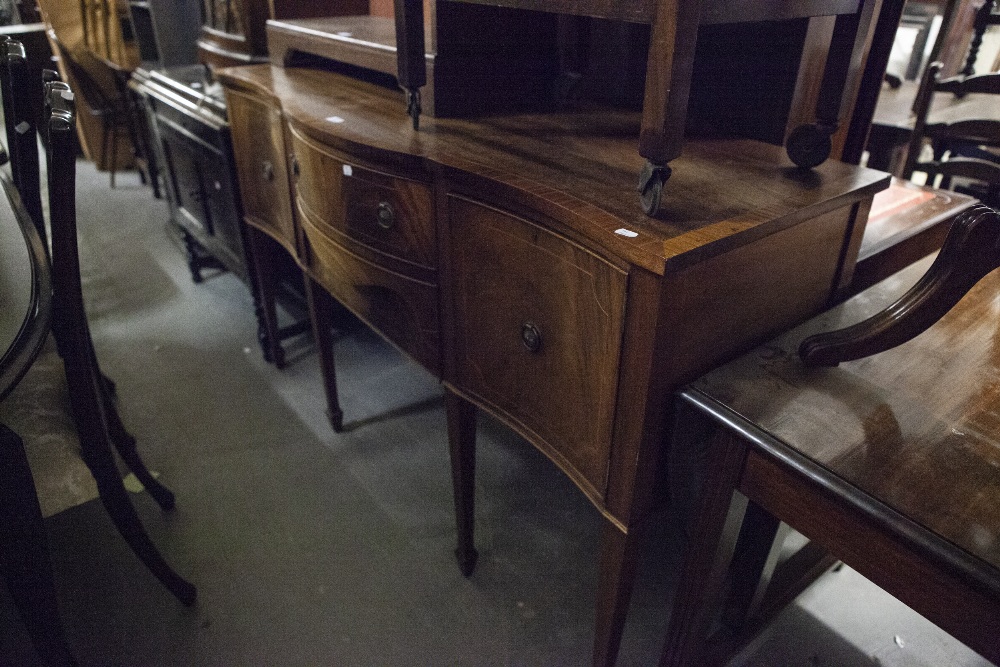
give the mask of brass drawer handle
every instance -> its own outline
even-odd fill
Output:
[[[262,177],[265,181],[270,182],[274,180],[274,168],[272,163],[268,160],[264,160],[262,163]]]
[[[521,328],[521,340],[527,350],[532,353],[537,353],[541,347],[542,343],[542,338],[541,333],[535,324],[526,321]]]
[[[392,228],[395,224],[395,215],[394,210],[390,203],[386,201],[382,201],[378,203],[377,212],[377,222],[380,227],[387,230]]]

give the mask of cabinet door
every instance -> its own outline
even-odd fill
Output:
[[[462,390],[503,415],[577,481],[601,498],[605,492],[623,326],[627,273],[576,244],[537,225],[462,198],[449,197],[451,276],[455,338],[455,383]]]
[[[284,139],[283,121],[280,110],[252,97],[233,90],[227,90],[228,114],[243,207],[246,222],[270,235],[294,255],[296,251],[295,235]]]

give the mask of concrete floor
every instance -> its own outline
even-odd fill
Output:
[[[164,515],[144,493],[134,497],[146,527],[170,563],[200,588],[197,605],[184,609],[153,579],[118,537],[97,500],[47,519],[61,609],[73,648],[83,665],[587,665],[591,649],[599,516],[586,499],[547,459],[491,418],[480,420],[477,489],[478,569],[468,580],[460,575],[453,559],[454,526],[444,413],[437,381],[362,326],[349,329],[337,341],[336,354],[346,431],[335,435],[328,426],[315,353],[307,336],[290,345],[290,366],[281,372],[262,362],[249,292],[233,275],[221,274],[195,285],[177,247],[164,232],[167,210],[133,174],[120,175],[116,190],[88,163],[80,163],[78,199],[89,316],[103,369],[118,382],[121,411],[149,465],[178,496],[177,510]],[[735,665],[950,665],[970,667],[989,664],[845,567],[817,581]],[[654,665],[659,654],[680,558],[677,521],[665,514],[648,539],[619,664]],[[32,665],[35,658],[4,593],[0,593],[0,665]]]

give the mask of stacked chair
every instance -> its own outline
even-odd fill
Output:
[[[928,120],[936,93],[946,93],[961,97],[972,95],[996,95],[996,103],[1000,105],[1000,73],[940,78],[942,63],[936,62],[927,66],[914,106],[916,120],[902,176],[909,179],[915,171],[927,174],[927,184],[972,195],[994,209],[1000,208],[1000,121],[989,119],[963,118],[949,122],[932,122]],[[930,144],[932,157],[926,160],[925,144]]]
[[[53,314],[51,331],[55,344],[44,350],[12,394],[0,404],[0,420],[10,429],[0,429],[4,440],[22,439],[30,456],[34,446],[53,448],[53,440],[62,441],[47,458],[78,463],[81,459],[96,485],[98,495],[120,534],[151,572],[185,605],[193,604],[197,590],[168,565],[147,534],[125,488],[113,450],[165,511],[174,508],[174,495],[151,475],[137,452],[135,439],[125,428],[114,405],[113,385],[101,374],[88,327],[82,294],[77,239],[75,187],[76,139],[74,95],[68,86],[49,72],[42,123],[47,158],[49,223],[51,234],[52,300]],[[75,664],[59,626],[50,571],[38,572],[38,555],[46,553],[43,530],[38,530],[29,545],[35,562],[0,562],[6,568],[5,577],[39,654],[49,664]],[[11,143],[19,143],[12,153],[13,180],[0,173],[0,179],[16,210],[31,211],[22,201],[40,188],[30,181],[30,172],[38,173],[37,141],[33,119],[20,115],[16,91],[26,90],[16,84],[17,68],[9,57],[1,69],[5,70],[3,91],[6,124]],[[63,370],[65,388],[55,396],[33,390],[33,374],[54,368]],[[70,437],[37,436],[37,431],[59,422],[49,414],[69,404]],[[33,586],[17,586],[18,573],[32,566],[36,571]],[[27,511],[41,522],[37,499],[33,498]],[[36,151],[33,164],[27,141],[19,142],[21,134],[29,135]],[[39,217],[31,217],[38,229],[44,229],[39,198]],[[4,54],[14,53],[18,48],[6,41]],[[55,405],[36,405],[40,396]],[[39,420],[39,410],[44,410],[45,420]]]

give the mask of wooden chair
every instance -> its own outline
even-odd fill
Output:
[[[1000,121],[991,119],[965,118],[949,118],[936,122],[930,121],[933,100],[936,93],[946,93],[961,97],[969,95],[998,95],[996,103],[1000,104],[1000,74],[988,74],[940,79],[941,62],[934,62],[927,67],[915,101],[916,120],[902,172],[903,178],[909,179],[917,172],[925,174],[927,185],[973,196],[989,206],[996,208],[1000,207],[1000,149]],[[929,159],[923,158],[929,144],[933,156]]]
[[[956,219],[938,255],[929,269],[910,290],[881,312],[851,327],[810,337],[803,341],[799,350],[804,364],[816,366],[835,366],[842,362],[866,357],[892,348],[911,340],[942,318],[983,278],[1000,266],[1000,252],[997,248],[1000,237],[1000,215],[985,206],[976,206]]]
[[[110,185],[114,187],[117,168],[119,142],[122,136],[127,136],[134,150],[138,152],[140,149],[132,119],[132,112],[126,98],[115,85],[115,73],[108,65],[85,49],[71,50],[56,36],[50,35],[51,40],[70,80],[78,93],[86,113],[98,119],[101,125],[101,141],[100,154],[92,156],[97,165],[105,165],[110,172]],[[109,85],[103,85],[92,72],[105,71]],[[144,183],[145,176],[140,168]]]
[[[55,81],[46,84],[46,107],[43,125],[47,131],[47,163],[53,273],[53,332],[59,343],[58,354],[62,359],[61,364],[53,349],[39,358],[15,392],[3,405],[3,421],[25,439],[29,452],[34,444],[29,437],[55,418],[38,419],[39,406],[17,400],[18,392],[30,392],[33,372],[47,364],[63,367],[70,411],[78,440],[79,454],[96,483],[97,492],[117,529],[135,553],[168,590],[187,606],[194,602],[197,589],[170,568],[149,538],[133,506],[112,452],[112,447],[161,507],[168,510],[174,507],[174,495],[151,475],[138,454],[134,437],[126,430],[115,408],[109,388],[99,371],[84,308],[77,243],[75,190],[75,164],[76,158],[74,97],[66,83]],[[59,406],[45,406],[50,410]]]

